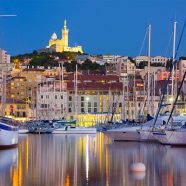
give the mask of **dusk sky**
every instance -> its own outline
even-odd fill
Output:
[[[173,23],[176,17],[178,27],[177,38],[179,38],[186,16],[186,0],[0,0],[0,14],[17,14],[17,17],[4,18],[0,18],[0,47],[8,51],[11,55],[20,54],[27,52],[31,52],[36,49],[43,48],[48,45],[48,41],[52,33],[56,32],[58,36],[61,36],[61,29],[63,26],[64,19],[66,19],[69,30],[69,42],[70,46],[78,45],[78,44],[83,46],[84,52],[94,54],[107,54],[109,53],[123,55],[135,56],[139,54],[147,27],[150,22],[152,25],[152,55],[166,55],[166,52],[173,28]],[[186,30],[185,32],[181,47],[179,52],[179,56],[184,55],[186,56]],[[172,48],[172,40],[167,55],[170,56]],[[147,44],[143,49],[142,54],[147,54]]]

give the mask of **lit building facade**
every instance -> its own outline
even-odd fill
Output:
[[[67,96],[66,87],[65,83],[61,83],[63,82],[58,80],[52,79],[48,79],[48,80],[38,85],[37,92],[37,101],[36,114],[36,118],[40,120],[49,120],[67,118]]]
[[[83,53],[83,51],[82,46],[70,47],[69,48],[68,39],[68,35],[69,31],[66,24],[66,19],[64,22],[64,26],[62,30],[62,38],[60,39],[59,40],[56,33],[53,33],[50,40],[49,41],[49,45],[48,47],[53,49],[54,51],[58,52],[62,52],[66,51],[71,52],[76,52]]]

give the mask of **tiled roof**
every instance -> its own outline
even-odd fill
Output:
[[[110,90],[108,89],[113,90],[120,90],[120,92],[123,88],[123,87],[122,83],[119,82],[115,83],[98,83],[92,82],[88,82],[86,83],[78,83],[78,90]],[[74,83],[72,82],[68,82],[67,85],[67,90],[74,90]]]
[[[100,74],[96,75],[98,74],[94,75],[79,75],[78,73],[78,80],[83,81],[87,80],[98,81],[102,81],[100,80],[107,81],[119,81],[119,76],[115,75],[98,75]],[[68,79],[69,80],[73,80],[74,78],[74,74],[69,74]]]

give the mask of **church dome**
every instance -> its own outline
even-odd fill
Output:
[[[52,40],[56,40],[57,38],[57,34],[54,32],[51,37]]]

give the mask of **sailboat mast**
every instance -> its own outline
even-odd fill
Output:
[[[149,30],[148,35],[148,74],[147,72],[148,77],[146,78],[148,78],[147,87],[147,111],[148,113],[148,109],[151,108],[150,105],[150,70],[151,56],[151,25],[149,25],[148,30]],[[150,113],[151,115],[151,110]]]
[[[123,96],[122,101],[123,99],[122,106],[123,110],[122,108],[123,112],[122,111],[123,115],[122,116],[124,117],[122,117],[125,121],[126,119],[126,110],[125,112],[126,108],[125,97],[125,77],[123,77]],[[110,89],[109,90],[110,92]]]
[[[61,86],[61,92],[60,92],[62,96],[63,100],[62,98],[62,106],[60,107],[61,109],[60,110],[60,114],[62,114],[63,112],[63,116],[64,118],[64,87],[63,89],[64,85],[64,73],[63,62],[61,63],[62,65],[62,69],[61,80],[63,81],[60,82]]]
[[[75,79],[75,117],[77,121],[77,90],[78,92],[77,87],[78,89],[77,84],[77,66],[76,64],[76,68]]]
[[[174,22],[174,27],[173,42],[173,55],[172,59],[173,57],[172,62],[172,66],[173,64],[172,71],[172,83],[171,98],[171,103],[172,107],[173,105],[174,99],[173,101],[174,95],[174,73],[175,75],[174,71],[175,69],[174,68],[175,54],[176,48],[175,50],[176,46],[176,26],[177,22]]]
[[[1,98],[2,113],[2,117],[6,116],[5,115],[6,101],[6,72],[3,70],[1,71],[2,75],[2,90],[1,95],[2,93]]]

